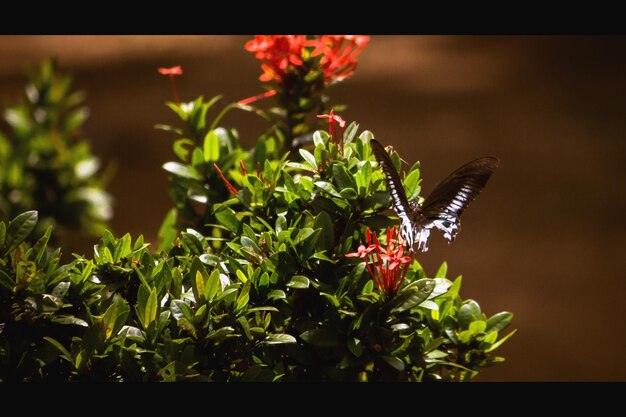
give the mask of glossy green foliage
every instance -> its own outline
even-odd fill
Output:
[[[504,333],[513,316],[506,312],[486,317],[476,302],[459,297],[461,279],[447,280],[445,262],[435,275],[427,275],[416,259],[412,261],[404,284],[394,297],[386,297],[374,284],[361,259],[344,257],[365,240],[365,227],[378,231],[398,222],[388,211],[389,197],[382,173],[370,151],[371,132],[359,133],[356,123],[344,130],[345,154],[340,156],[337,144],[323,131],[314,132],[314,148],[300,149],[298,162],[266,152],[261,162],[257,157],[263,139],[249,152],[241,149],[234,131],[218,128],[200,130],[197,119],[188,129],[191,139],[174,145],[180,160],[165,165],[177,190],[175,208],[163,224],[161,248],[155,252],[140,237],[134,241],[127,235],[117,238],[105,231],[91,258],[77,257],[70,265],[58,266],[58,252],[49,253],[43,240],[32,247],[23,242],[36,222],[36,213],[25,213],[8,224],[0,224],[0,246],[3,256],[0,268],[0,342],[1,380],[59,380],[180,381],[380,381],[464,380],[475,376],[481,369],[503,360],[492,353],[513,333]],[[403,177],[407,194],[419,199],[419,167],[416,163]],[[186,123],[207,104],[201,100],[176,107]],[[238,192],[232,196],[211,163],[218,163],[227,179]],[[391,153],[400,169],[399,155]]]
[[[102,233],[112,215],[111,198],[104,190],[105,177],[96,175],[101,162],[92,155],[88,142],[83,138],[82,127],[88,116],[88,109],[83,106],[84,94],[71,90],[71,77],[60,75],[53,60],[48,60],[30,75],[30,81],[25,89],[25,102],[7,107],[3,111],[4,129],[0,130],[0,219],[7,221],[24,211],[36,209],[40,218],[37,228],[31,235],[31,242],[42,236],[48,226],[54,226],[51,242],[59,242],[58,236],[67,230],[98,236]]]

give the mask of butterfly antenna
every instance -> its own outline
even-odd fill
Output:
[[[390,145],[389,145],[385,147],[386,152],[389,154],[391,154],[393,150],[394,152],[394,147]],[[401,157],[398,158],[402,161],[400,162],[402,162],[408,166],[410,164]]]

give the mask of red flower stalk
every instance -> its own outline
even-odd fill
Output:
[[[394,228],[387,228],[387,247],[383,248],[376,233],[371,234],[368,227],[366,230],[366,238],[368,242],[368,246],[361,244],[356,252],[346,254],[345,257],[359,257],[364,261],[368,270],[374,281],[383,293],[388,297],[393,297],[402,285],[409,268],[409,265],[412,260],[412,256],[404,256],[404,246],[398,243],[398,230],[395,226]]]
[[[262,62],[261,66],[264,72],[259,79],[263,81],[275,80],[280,82],[288,72],[288,67],[291,65],[298,67],[303,65],[302,56],[302,49],[306,40],[305,35],[256,35],[254,39],[249,41],[244,45],[247,51],[255,53],[255,57]]]
[[[242,105],[246,105],[252,103],[261,99],[273,96],[277,94],[277,90],[271,90],[264,93],[244,99],[240,100],[237,104]]]
[[[242,160],[240,160],[240,172],[242,176],[244,176],[248,174],[247,168],[245,166]]]
[[[179,66],[168,68],[158,68],[158,72],[163,75],[168,75],[170,80],[170,85],[173,97],[176,103],[176,104],[180,104],[180,100],[179,100],[174,80],[174,75],[182,75],[184,70]]]
[[[327,85],[341,81],[352,75],[357,65],[356,57],[358,56],[368,43],[370,39],[368,36],[356,35],[323,35],[318,39],[307,41],[306,46],[313,46],[314,49],[311,55],[313,57],[321,55],[320,63],[321,69],[324,74],[324,80]]]
[[[258,160],[257,163],[257,175],[261,181],[264,181],[264,178],[260,162]]]
[[[215,163],[213,164],[222,179],[225,183],[228,190],[232,195],[236,195],[238,194],[238,190],[233,186],[223,174],[221,170],[218,165]]]
[[[332,108],[329,114],[317,115],[318,118],[325,118],[329,119],[329,127],[328,132],[331,139],[338,147],[343,158],[344,152],[344,146],[343,137],[344,129],[346,122],[339,116],[334,114],[334,110]]]

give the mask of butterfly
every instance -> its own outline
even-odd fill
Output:
[[[460,229],[460,217],[462,213],[483,189],[500,161],[494,157],[485,157],[474,160],[462,166],[453,172],[436,187],[421,205],[414,203],[409,203],[401,180],[385,148],[373,138],[370,143],[375,157],[385,174],[387,188],[391,196],[393,209],[401,220],[400,231],[400,236],[411,251],[415,243],[419,251],[426,252],[428,248],[428,241],[430,230],[434,227],[442,232],[446,240],[450,243],[454,240]]]

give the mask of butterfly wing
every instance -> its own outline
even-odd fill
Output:
[[[392,206],[401,221],[401,226],[400,230],[401,236],[407,243],[408,248],[412,248],[414,240],[413,231],[413,225],[411,219],[411,207],[409,203],[401,180],[385,148],[375,139],[371,139],[370,144],[375,157],[385,174],[387,187],[391,197],[392,202]]]
[[[425,200],[421,207],[418,222],[429,229],[434,226],[440,230],[450,243],[454,240],[460,229],[460,215],[480,193],[497,167],[500,160],[494,157],[483,157],[470,162],[457,169],[434,188],[432,192]]]

